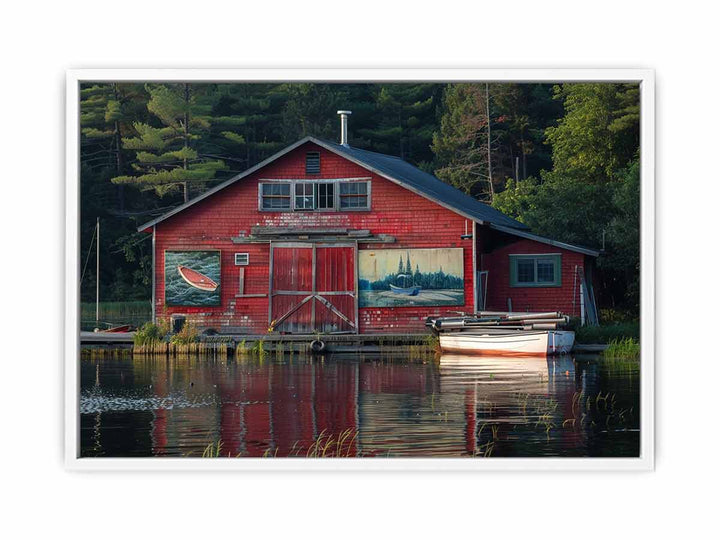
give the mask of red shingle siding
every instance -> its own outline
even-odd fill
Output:
[[[249,233],[252,226],[337,227],[368,229],[374,234],[388,234],[397,238],[394,244],[361,244],[359,249],[457,247],[464,247],[465,285],[465,306],[388,308],[360,308],[359,313],[359,329],[361,333],[424,332],[426,316],[444,314],[454,311],[473,312],[472,241],[459,238],[466,231],[466,218],[407,190],[335,154],[309,142],[233,185],[158,224],[156,230],[156,287],[155,304],[157,317],[167,317],[171,314],[185,314],[202,326],[231,329],[237,332],[266,333],[268,326],[268,297],[238,298],[239,267],[234,265],[234,252],[249,252],[250,264],[245,267],[245,294],[267,294],[269,282],[269,244],[234,244],[230,238]],[[371,212],[258,212],[258,183],[263,179],[282,179],[357,178],[371,178]],[[164,250],[218,249],[222,251],[221,268],[221,306],[214,308],[164,307]],[[305,155],[306,151],[319,151],[321,156],[321,174],[305,175]],[[468,232],[472,232],[472,223],[467,221]]]
[[[508,310],[508,297],[512,300],[513,311],[561,311],[570,315],[579,315],[579,280],[575,285],[576,302],[573,306],[573,293],[575,270],[576,264],[580,269],[584,264],[585,255],[557,248],[553,246],[526,239],[522,239],[481,256],[482,270],[488,270],[488,295],[487,310]],[[561,277],[562,285],[558,287],[510,287],[510,254],[547,254],[557,253],[561,254]]]

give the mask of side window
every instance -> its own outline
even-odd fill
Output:
[[[549,254],[547,255],[510,255],[510,285],[513,287],[552,287],[561,286],[561,254]]]

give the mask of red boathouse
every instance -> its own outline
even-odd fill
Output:
[[[597,251],[544,238],[530,232],[527,227],[400,159],[307,136],[257,165],[139,228],[153,234],[153,319],[182,315],[202,328],[237,334],[262,334],[270,331],[290,333],[390,333],[423,332],[426,317],[489,310],[537,311],[556,310],[578,316],[595,316],[591,274]]]

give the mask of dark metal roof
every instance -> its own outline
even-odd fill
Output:
[[[140,226],[138,230],[142,231],[176,214],[258,170],[305,143],[311,142],[342,156],[365,168],[472,220],[484,223],[501,225],[515,229],[528,230],[527,226],[505,215],[486,204],[481,202],[397,157],[341,145],[311,137],[306,137],[251,168],[237,175],[167,213]]]
[[[513,235],[550,245],[567,250],[577,252],[596,257],[600,255],[600,251],[585,247],[558,241],[537,235],[525,230],[520,230],[513,228],[505,227],[501,225],[494,224],[490,224],[490,228]]]
[[[488,205],[479,201],[424,171],[397,157],[341,145],[326,141],[316,140],[315,142],[328,149],[347,158],[368,169],[438,203],[471,219],[486,223],[493,223],[519,229],[528,229],[527,226],[507,216]]]

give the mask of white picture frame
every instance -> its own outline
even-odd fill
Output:
[[[654,469],[655,306],[655,75],[653,70],[642,69],[411,69],[92,69],[66,71],[66,208],[64,388],[65,392],[65,466],[73,470],[248,470],[256,471],[323,470],[364,471],[411,470],[478,471],[587,471],[591,470],[645,471]],[[498,458],[479,460],[463,458],[433,458],[273,459],[251,458],[210,460],[182,458],[79,458],[79,269],[78,264],[79,178],[79,85],[84,81],[144,81],[198,81],[251,82],[287,81],[378,82],[433,81],[502,82],[571,82],[590,81],[640,83],[641,109],[641,307],[640,456],[636,458]]]

